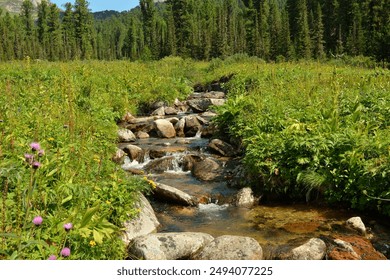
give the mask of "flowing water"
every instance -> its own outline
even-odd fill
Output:
[[[272,259],[272,251],[284,246],[289,246],[304,239],[347,233],[344,224],[347,219],[358,214],[346,210],[314,206],[306,204],[284,205],[259,205],[251,209],[237,207],[231,204],[232,197],[237,193],[236,189],[228,188],[225,182],[208,182],[200,181],[193,177],[190,171],[183,171],[181,162],[184,155],[191,154],[210,156],[206,151],[208,140],[200,138],[200,134],[195,137],[178,139],[162,139],[152,138],[144,140],[139,140],[135,144],[147,151],[151,149],[159,149],[166,152],[165,157],[174,157],[173,163],[162,173],[148,175],[156,182],[174,187],[198,198],[201,203],[196,207],[186,207],[169,204],[151,198],[152,205],[161,224],[160,232],[203,232],[211,234],[215,237],[223,235],[236,235],[252,237],[258,241],[265,249],[265,255]],[[122,168],[126,169],[133,168],[142,169],[153,160],[146,153],[143,162],[131,161],[128,158]],[[385,247],[390,248],[390,232],[382,227],[382,231],[378,234]],[[364,222],[375,223],[367,218]]]

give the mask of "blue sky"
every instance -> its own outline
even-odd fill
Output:
[[[87,0],[89,3],[89,8],[94,12],[98,11],[109,10],[124,11],[129,10],[139,4],[139,0]],[[63,4],[69,2],[73,4],[75,0],[50,0],[50,2],[54,3],[62,9],[63,9]]]

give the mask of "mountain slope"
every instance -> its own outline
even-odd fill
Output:
[[[11,13],[15,13],[15,14],[20,12],[20,10],[23,0],[0,0],[0,8],[5,11],[9,11]],[[33,6],[36,7],[43,0],[32,0]]]

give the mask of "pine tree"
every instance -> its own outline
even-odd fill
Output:
[[[142,14],[143,29],[145,42],[145,46],[149,49],[147,50],[151,52],[152,56],[151,58],[157,58],[158,56],[156,32],[156,12],[155,5],[153,0],[140,0],[140,6]]]
[[[298,57],[301,58],[310,59],[311,57],[311,46],[310,33],[308,21],[308,17],[306,0],[298,0],[297,6],[298,10],[297,25],[297,36],[295,46],[296,44],[296,49]]]
[[[61,56],[63,43],[62,40],[61,28],[60,17],[60,11],[56,4],[50,4],[49,11],[48,22],[49,44],[49,48],[48,59],[51,60],[59,60]]]
[[[282,25],[281,12],[278,6],[278,4],[276,0],[270,0],[270,11],[269,22],[268,26],[270,27],[270,58],[275,60],[278,55],[281,55],[282,41]]]
[[[85,0],[76,0],[74,6],[74,13],[75,35],[77,47],[80,52],[80,59],[89,59],[93,57],[92,40],[93,25],[93,21],[88,7],[89,3]]]
[[[65,10],[62,22],[62,31],[64,46],[64,50],[63,59],[65,60],[69,60],[74,59],[78,56],[77,51],[76,41],[75,24],[73,12],[73,7],[71,3],[66,3],[65,6]]]
[[[48,26],[49,8],[48,1],[44,0],[38,5],[38,18],[37,22],[38,34],[38,40],[41,46],[41,47],[42,55],[41,53],[42,58],[46,58],[46,57],[49,52],[49,26]]]
[[[322,11],[320,3],[319,2],[317,6],[316,19],[314,23],[314,34],[313,38],[314,48],[314,57],[318,59],[322,59],[325,57],[324,44],[324,31],[323,18]]]

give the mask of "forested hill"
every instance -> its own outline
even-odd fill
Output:
[[[139,7],[129,12],[94,19],[88,8],[88,2],[84,0],[76,0],[73,5],[68,2],[61,17],[59,7],[44,0],[38,5],[38,20],[32,16],[33,5],[31,1],[25,0],[22,5],[20,15],[14,16],[5,12],[0,13],[0,60],[22,59],[28,56],[33,59],[63,60],[84,59],[157,59],[171,55],[207,60],[216,57],[223,57],[238,53],[246,53],[266,60],[321,59],[328,57],[365,55],[383,61],[390,61],[390,1],[384,0],[202,0],[169,0],[165,1],[141,0]]]

